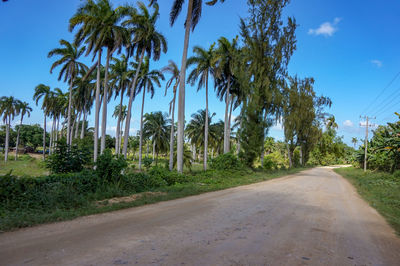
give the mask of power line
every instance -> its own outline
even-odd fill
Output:
[[[388,84],[387,86],[382,89],[382,90],[374,100],[372,100],[372,102],[368,105],[367,106],[362,113],[365,113],[373,106],[374,102],[378,100],[383,94],[393,83],[397,78],[398,77],[400,76],[400,72],[398,72],[394,77]]]
[[[383,114],[391,108],[397,106],[400,102],[396,102],[394,105],[390,105],[393,101],[397,100],[400,95],[400,91],[397,92],[398,95],[391,97],[390,101],[388,102],[379,109],[378,110],[375,114],[377,115],[375,116],[379,116]]]

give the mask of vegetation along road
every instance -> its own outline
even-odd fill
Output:
[[[344,179],[328,168],[314,168],[297,174],[269,181],[146,206],[97,215],[89,216],[66,222],[50,224],[0,234],[0,260],[2,265],[55,265],[115,265],[120,264],[203,265],[216,264],[242,265],[398,265],[400,261],[400,240],[379,214],[359,197],[354,188]]]

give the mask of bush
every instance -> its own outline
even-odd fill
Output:
[[[119,181],[121,176],[122,171],[128,166],[126,161],[123,156],[119,155],[120,156],[114,155],[113,155],[110,149],[105,149],[107,150],[104,150],[102,155],[99,156],[95,165],[96,165],[96,170],[97,175],[105,181],[113,183]]]
[[[222,154],[214,158],[210,161],[210,168],[216,170],[231,170],[238,169],[242,167],[239,161],[236,156],[231,153],[224,153],[226,154]]]
[[[153,159],[148,157],[147,157],[143,159],[143,163],[145,168],[146,168],[147,172],[150,168],[152,163],[153,163]]]
[[[159,176],[157,175],[149,175],[145,173],[131,173],[123,176],[123,182],[121,182],[123,188],[129,190],[137,192],[141,192],[160,187],[168,185],[167,184],[167,182]]]
[[[87,150],[78,148],[76,145],[68,146],[65,141],[65,138],[56,143],[57,145],[56,149],[53,154],[48,157],[45,163],[46,167],[50,170],[51,173],[65,173],[78,172],[82,171],[85,165],[89,164],[91,159],[90,154]]]
[[[177,183],[181,183],[185,182],[185,176],[174,171],[170,171],[165,168],[154,166],[156,167],[151,168],[151,170],[147,173],[151,176],[156,177],[156,176],[161,178],[166,182],[168,186],[171,185],[173,185]]]

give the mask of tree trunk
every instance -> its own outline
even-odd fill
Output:
[[[243,106],[241,109],[240,116],[240,120],[238,132],[237,135],[238,133],[237,140],[237,153],[238,157],[241,149],[241,144],[240,140],[239,131],[240,131],[242,127],[243,115],[244,111],[243,113]]]
[[[184,116],[185,110],[185,94],[186,70],[187,56],[189,40],[191,24],[192,17],[193,1],[195,0],[189,0],[187,15],[185,26],[185,34],[183,51],[180,75],[179,91],[178,108],[178,125],[177,148],[177,168],[178,172],[183,173],[183,163],[184,141],[184,132],[185,114]]]
[[[120,129],[119,142],[118,147],[119,151],[118,149],[118,154],[122,153],[121,152],[121,148],[123,133]],[[123,124],[124,120],[121,120],[120,127],[121,128],[123,128]],[[128,144],[129,146],[129,143]]]
[[[128,144],[129,130],[131,118],[131,113],[132,105],[135,93],[136,85],[144,55],[145,54],[145,50],[143,47],[141,54],[137,70],[136,71],[133,83],[131,88],[128,106],[127,114],[125,122],[124,138],[123,153],[126,160],[127,157],[127,150]]]
[[[71,117],[72,99],[72,92],[73,80],[71,77],[70,83],[69,94],[68,105],[68,109],[67,126],[67,145],[69,145],[71,144],[70,141],[71,127],[70,129],[71,121]]]
[[[95,118],[94,137],[94,162],[98,161],[97,160],[98,152],[98,144],[99,126],[99,122],[100,102],[100,80],[101,62],[101,58],[102,50],[100,49],[98,53],[97,73],[96,93],[95,98]]]
[[[55,142],[56,140],[55,144],[55,147],[57,147],[57,144],[59,132],[59,122],[60,118],[59,115],[56,119],[57,123],[56,121],[56,129]]]
[[[79,130],[79,126],[81,119],[82,111],[80,111],[79,114],[77,123],[75,129],[75,135],[74,137],[75,139],[78,138]]]
[[[264,127],[263,134],[263,143],[262,150],[260,158],[261,166],[263,167],[264,162],[265,150],[264,146],[265,140],[265,129]],[[264,116],[263,122],[266,124],[267,115],[267,111],[265,111]]]
[[[206,101],[205,120],[204,145],[204,151],[203,168],[205,172],[207,169],[207,165],[208,147],[208,109],[208,75],[207,73],[206,82]]]
[[[228,86],[225,97],[225,112],[224,131],[224,153],[228,153],[230,149],[229,148],[229,141],[230,141],[228,133],[229,129],[229,118],[228,111],[229,113],[230,95],[230,74],[228,77]]]
[[[228,152],[230,152],[230,148],[231,132],[231,121],[233,105],[233,97],[231,94],[230,99],[230,107],[228,119],[228,126],[227,130],[228,132],[227,137],[228,141],[227,144],[228,148]]]
[[[55,117],[53,117],[53,120],[50,132],[50,136],[49,151],[49,155],[51,155],[54,143],[54,139],[55,123]]]
[[[109,46],[107,49],[107,53],[105,69],[104,89],[103,96],[102,118],[101,137],[101,146],[100,153],[102,154],[105,148],[106,140],[106,135],[107,115],[107,110],[108,90],[108,73],[109,63],[111,55],[112,55]]]
[[[76,115],[71,128],[70,141],[70,145],[72,145],[73,135],[74,129],[76,125],[77,115]]]
[[[148,157],[149,153],[149,143],[147,140],[146,145],[146,157]]]
[[[289,168],[292,168],[293,164],[292,159],[292,153],[288,143],[287,144],[288,157],[289,163]]]
[[[43,140],[43,160],[45,160],[46,143],[46,112],[44,115],[44,125]]]
[[[173,169],[174,151],[174,133],[175,135],[174,128],[174,114],[175,108],[176,92],[176,88],[174,88],[174,95],[172,105],[173,105],[172,108],[171,125],[170,138],[170,151],[169,166],[169,170],[172,171]]]
[[[10,122],[11,118],[9,115],[8,120],[6,118],[6,132],[5,153],[5,163],[7,163],[8,158],[9,142],[9,136]]]
[[[152,157],[154,161],[155,156],[156,146],[156,142],[153,137],[153,146]]]
[[[142,154],[143,136],[143,115],[144,107],[145,95],[146,87],[143,87],[143,92],[142,105],[141,110],[140,127],[140,134],[139,151],[139,170],[141,170],[142,164]],[[125,142],[124,145],[125,147]],[[153,157],[154,159],[154,154]]]
[[[83,118],[82,122],[81,129],[80,139],[83,139],[84,137],[85,132],[85,128],[86,112],[84,107],[83,112]]]
[[[23,118],[23,114],[21,117],[20,125],[18,129],[17,136],[16,144],[15,157],[15,161],[17,160],[18,156],[18,151],[19,141],[20,135],[20,131],[22,124]]]
[[[121,120],[122,110],[123,96],[123,92],[121,90],[121,84],[120,86],[120,91],[121,95],[120,100],[119,110],[117,122],[116,135],[115,151],[117,155],[119,154],[120,134],[120,128]]]

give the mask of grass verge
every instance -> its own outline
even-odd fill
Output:
[[[113,204],[98,204],[99,200],[115,197],[115,192],[108,195],[101,195],[91,194],[81,195],[83,203],[74,208],[62,208],[57,207],[51,208],[32,209],[28,208],[18,208],[10,210],[0,207],[0,231],[9,231],[18,228],[31,226],[39,224],[73,219],[80,216],[102,213],[137,206],[175,199],[207,192],[215,191],[248,184],[260,182],[296,173],[306,169],[307,168],[294,168],[294,169],[274,171],[275,172],[253,171],[210,171],[194,174],[190,178],[190,182],[179,183],[169,186],[160,187],[150,191],[162,193],[144,193],[134,201],[128,202],[120,202]],[[124,193],[119,191],[117,196],[127,196],[133,193]]]
[[[356,187],[359,194],[373,207],[383,216],[385,217],[389,224],[391,224],[399,236],[400,234],[400,178],[388,173],[367,171],[365,174],[362,169],[352,167],[348,168],[339,168],[334,171],[346,178]]]

